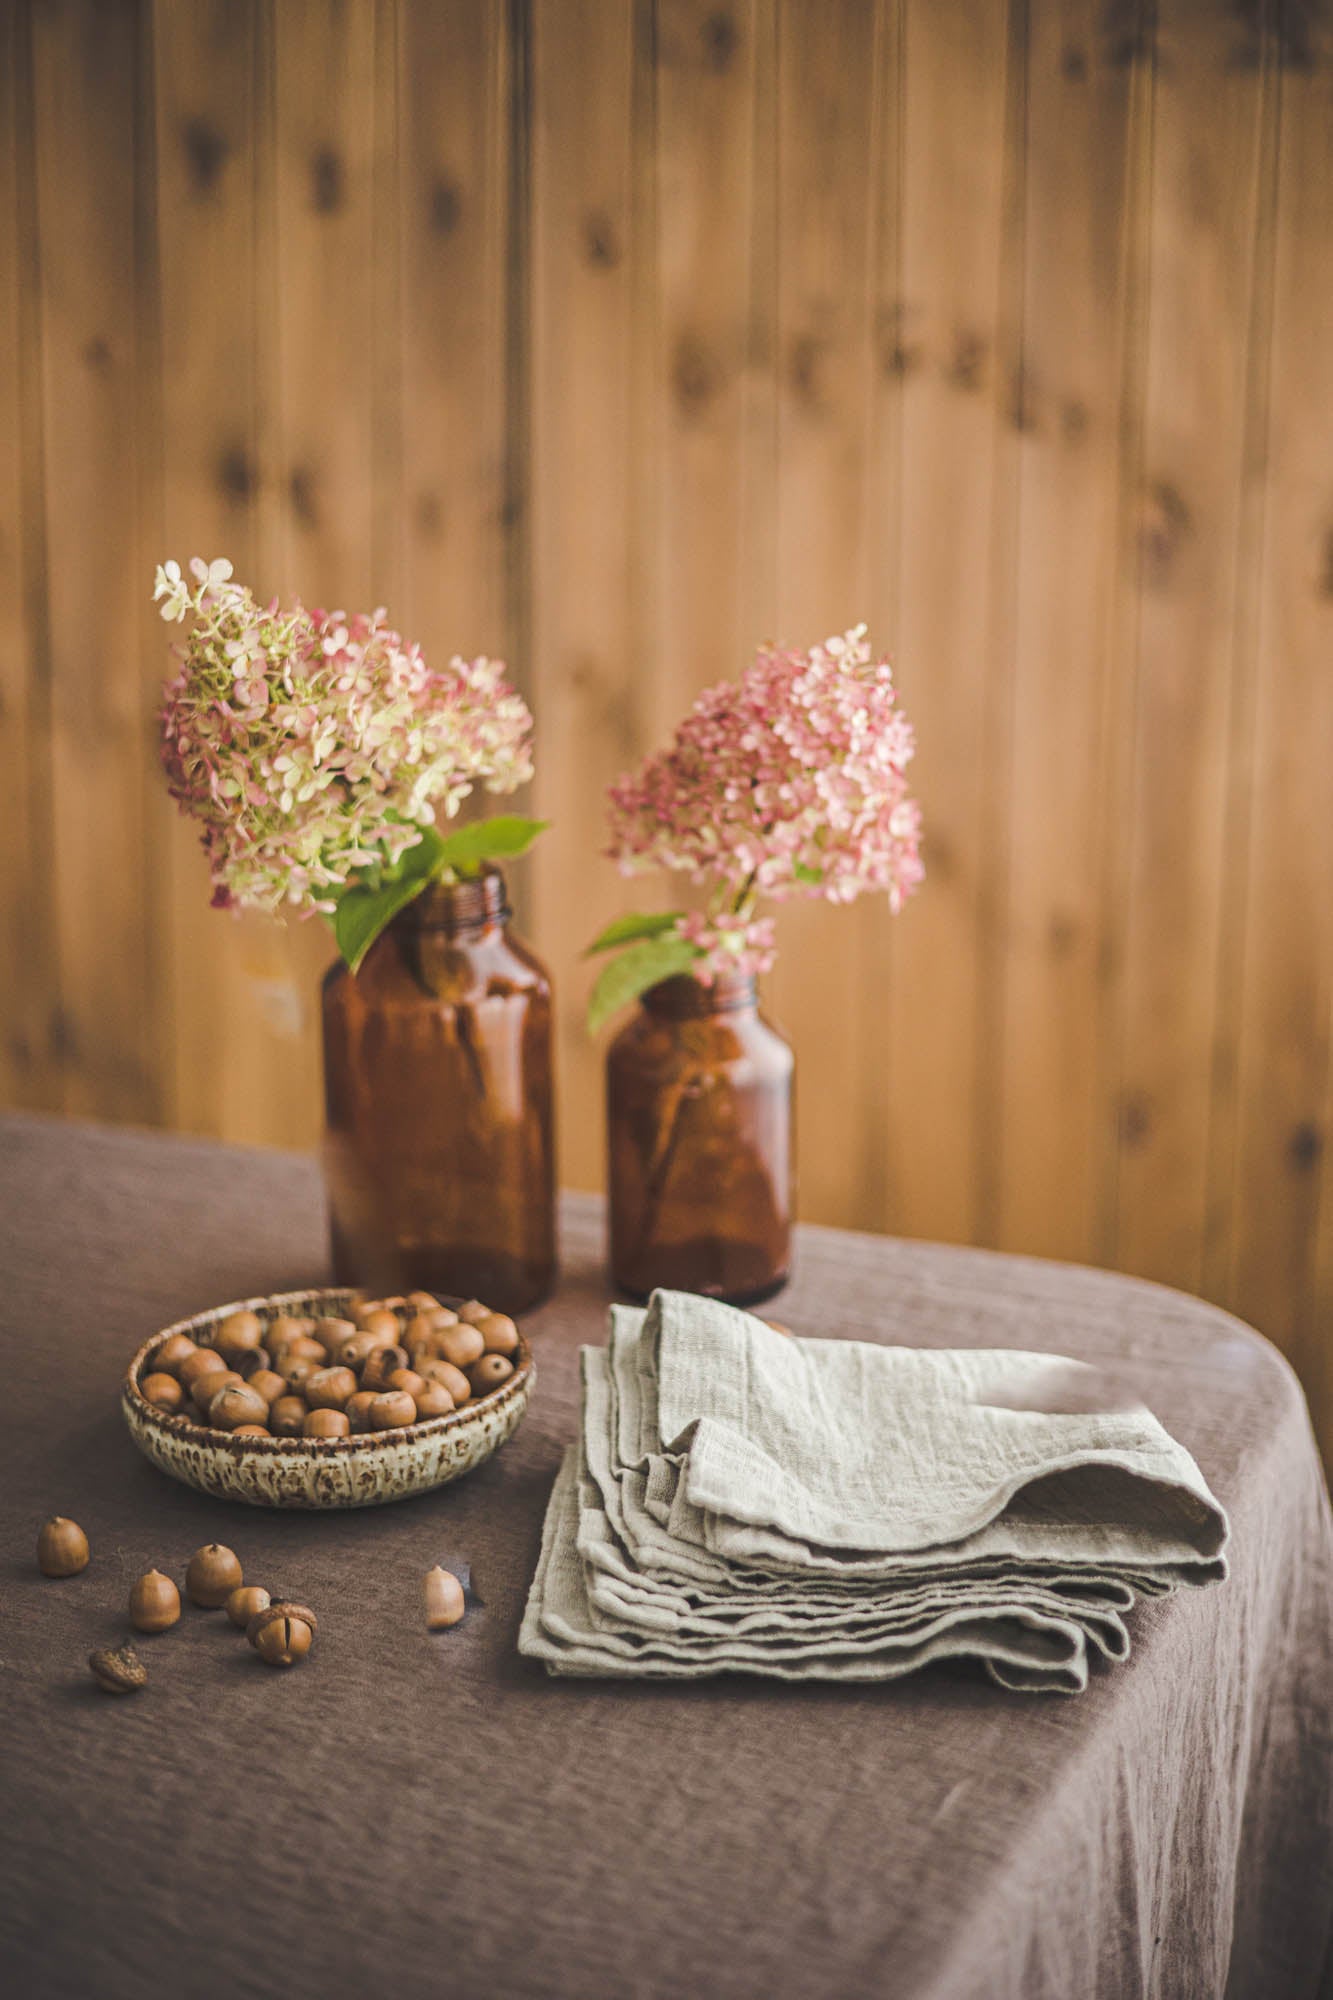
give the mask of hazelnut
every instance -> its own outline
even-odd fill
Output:
[[[450,1362],[440,1359],[422,1361],[417,1371],[428,1384],[437,1383],[448,1391],[456,1405],[464,1403],[472,1397],[472,1387],[466,1375]]]
[[[317,1626],[314,1614],[301,1606],[283,1602],[271,1604],[251,1618],[246,1629],[249,1642],[267,1664],[277,1667],[290,1667],[309,1652]]]
[[[426,1574],[423,1583],[423,1594],[427,1628],[433,1631],[453,1626],[463,1618],[466,1607],[463,1587],[455,1574],[439,1565]]]
[[[229,1434],[233,1437],[267,1437],[271,1434],[267,1424],[255,1422],[251,1422],[235,1426]]]
[[[178,1366],[178,1378],[184,1387],[191,1390],[196,1380],[205,1373],[223,1372],[227,1365],[220,1353],[209,1347],[197,1347],[194,1353],[185,1357]]]
[[[324,1364],[322,1351],[318,1359],[308,1358],[301,1358],[289,1361],[280,1372],[283,1374],[289,1391],[303,1393],[306,1384],[314,1374],[320,1371]]]
[[[403,1343],[414,1361],[418,1352],[429,1354],[437,1352],[437,1343],[440,1330],[433,1318],[423,1313],[417,1315],[408,1321],[403,1338]]]
[[[207,1414],[209,1424],[216,1428],[233,1431],[244,1425],[267,1425],[269,1406],[261,1394],[243,1385],[224,1388],[209,1401]]]
[[[257,1348],[262,1344],[264,1329],[263,1323],[253,1311],[241,1310],[227,1315],[216,1328],[214,1342],[217,1352],[230,1362],[240,1353]]]
[[[153,1370],[177,1375],[184,1360],[197,1351],[196,1343],[182,1332],[168,1335],[159,1345],[151,1358]]]
[[[117,1694],[134,1692],[146,1685],[148,1675],[145,1667],[131,1647],[127,1646],[117,1649],[98,1649],[88,1654],[88,1665],[99,1686],[106,1692]]]
[[[309,1337],[313,1334],[316,1322],[306,1316],[277,1315],[269,1322],[264,1342],[271,1348],[279,1347],[299,1338]]]
[[[361,1329],[370,1334],[378,1342],[397,1343],[402,1333],[402,1327],[396,1313],[382,1306],[366,1314],[361,1321]]]
[[[45,1521],[39,1531],[37,1546],[37,1560],[41,1572],[48,1577],[62,1578],[81,1573],[90,1561],[89,1543],[83,1530],[72,1519],[56,1516]]]
[[[514,1374],[513,1364],[503,1355],[497,1353],[487,1353],[467,1371],[476,1396],[483,1396],[498,1388]]]
[[[458,1307],[457,1311],[460,1322],[477,1323],[490,1315],[490,1308],[474,1298],[466,1301]]]
[[[421,1375],[412,1369],[405,1367],[398,1367],[388,1377],[384,1387],[389,1389],[402,1391],[415,1399],[417,1394],[424,1386],[424,1381]]]
[[[164,1372],[157,1372],[146,1377],[141,1383],[141,1393],[151,1405],[167,1413],[173,1413],[179,1410],[184,1400],[184,1391],[175,1376]]]
[[[430,1292],[417,1290],[408,1294],[404,1303],[418,1314],[438,1311],[441,1303]]]
[[[511,1357],[517,1351],[519,1340],[517,1328],[513,1319],[503,1314],[493,1313],[477,1323],[482,1334],[486,1351],[499,1353]]]
[[[214,1543],[199,1548],[191,1558],[185,1575],[186,1591],[192,1603],[205,1608],[216,1608],[222,1605],[230,1593],[243,1583],[242,1566],[233,1551],[222,1545]]]
[[[303,1361],[308,1361],[315,1367],[327,1365],[328,1353],[320,1341],[310,1336],[301,1336],[283,1344],[279,1351],[284,1365],[280,1372],[288,1372],[290,1367]]]
[[[416,1406],[412,1397],[404,1391],[391,1390],[375,1395],[369,1409],[370,1426],[375,1431],[408,1426],[416,1421]]]
[[[304,1394],[312,1410],[324,1408],[341,1409],[358,1387],[356,1376],[350,1368],[336,1366],[317,1370],[307,1378],[304,1384]]]
[[[478,1326],[461,1320],[457,1325],[441,1330],[439,1342],[439,1351],[441,1356],[457,1367],[465,1369],[480,1358],[484,1351],[484,1337]]]
[[[270,1407],[279,1399],[287,1395],[287,1384],[282,1376],[270,1368],[258,1370],[248,1378],[247,1386],[250,1391],[259,1394]]]
[[[244,1381],[238,1372],[225,1368],[202,1375],[192,1387],[192,1401],[201,1414],[205,1414],[212,1400],[226,1388],[244,1388]]]
[[[241,1352],[235,1357],[234,1366],[247,1382],[255,1373],[271,1370],[271,1357],[268,1349],[262,1346]]]
[[[334,1316],[325,1316],[313,1321],[307,1329],[309,1336],[317,1342],[327,1358],[333,1356],[341,1344],[357,1331],[356,1324],[350,1320]]]
[[[279,1436],[294,1436],[300,1434],[307,1411],[304,1399],[297,1395],[284,1395],[274,1401],[269,1410],[269,1423],[272,1433]]]
[[[244,1630],[254,1616],[268,1607],[271,1601],[270,1593],[261,1586],[240,1586],[229,1594],[225,1603],[226,1614],[233,1625]]]
[[[370,1408],[375,1400],[375,1391],[359,1391],[349,1399],[345,1409],[351,1432],[357,1434],[365,1433],[371,1429]]]
[[[377,1344],[373,1335],[364,1330],[358,1330],[344,1339],[335,1351],[335,1359],[338,1365],[356,1370],[360,1370],[372,1354],[377,1351]]]
[[[302,1426],[302,1434],[307,1437],[320,1438],[334,1438],[347,1436],[350,1431],[350,1420],[344,1410],[328,1406],[312,1408],[305,1416]]]
[[[450,1413],[455,1407],[454,1399],[450,1392],[440,1381],[423,1382],[413,1398],[418,1420],[425,1420]]]
[[[181,1615],[180,1593],[171,1578],[155,1569],[141,1576],[132,1587],[129,1598],[129,1618],[133,1626],[141,1632],[154,1633],[165,1631],[178,1622]]]
[[[361,1386],[368,1389],[381,1390],[389,1386],[389,1377],[396,1371],[406,1367],[409,1359],[407,1352],[401,1347],[396,1345],[376,1346],[367,1358],[361,1371]]]

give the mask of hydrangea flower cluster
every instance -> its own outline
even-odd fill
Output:
[[[437,818],[450,818],[475,785],[506,793],[531,778],[530,711],[505,680],[501,661],[455,659],[438,671],[386,624],[383,608],[368,616],[259,603],[234,580],[230,562],[195,559],[186,578],[174,561],[158,567],[154,597],[170,623],[192,618],[181,670],[168,685],[161,717],[161,752],[171,794],[202,826],[216,906],[333,913],[339,893],[364,871],[395,864]]]
[[[764,972],[774,960],[773,922],[754,913],[759,895],[779,901],[801,894],[844,904],[867,892],[885,892],[895,914],[922,879],[919,806],[908,794],[905,772],[914,750],[913,731],[897,704],[889,661],[873,658],[863,624],[808,651],[762,647],[739,681],[719,684],[700,695],[670,744],[610,788],[611,856],[626,874],[659,868],[677,870],[712,888],[706,913],[682,916],[676,930],[702,953],[695,975],[706,980],[725,970]]]

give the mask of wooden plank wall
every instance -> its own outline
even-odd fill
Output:
[[[213,916],[190,833],[167,809],[154,766],[153,707],[168,651],[147,595],[158,557],[227,553],[261,589],[390,609],[428,649],[504,652],[539,717],[537,803],[557,824],[518,882],[525,921],[559,978],[565,1177],[592,1186],[601,1178],[600,1055],[582,1035],[583,939],[633,896],[601,858],[601,788],[763,636],[807,642],[868,617],[918,726],[929,885],[898,925],[880,908],[790,910],[771,1002],[801,1051],[801,1210],[811,1218],[1111,1263],[1233,1304],[1291,1353],[1333,1438],[1333,680],[1333,27],[1302,0],[419,0],[21,0],[0,22],[0,927],[0,1093],[7,1102],[301,1146],[317,1137],[316,981],[327,939]]]

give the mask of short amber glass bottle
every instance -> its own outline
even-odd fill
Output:
[[[757,1303],[780,1288],[789,1274],[792,1206],[792,1048],[760,1014],[752,978],[721,978],[709,987],[687,976],[669,979],[646,992],[634,1017],[613,1041],[607,1056],[610,1247],[613,1277],[620,1288],[641,1299],[658,1286],[707,1294],[741,1304]]]
[[[371,947],[357,975],[336,964],[323,981],[326,1162],[337,1281],[392,1293],[416,1288],[474,1297],[509,1313],[529,1308],[549,1293],[555,1274],[555,1186],[551,988],[544,966],[511,932],[504,879],[490,867],[476,880],[433,884],[395,918]]]

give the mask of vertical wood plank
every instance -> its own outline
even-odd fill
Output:
[[[407,549],[403,626],[429,654],[504,655],[510,647],[508,540],[516,525],[507,484],[506,360],[511,44],[508,12],[501,0],[462,0],[450,7],[406,6],[400,14],[402,365],[406,418],[403,456]]]
[[[1124,1268],[1196,1291],[1202,1283],[1207,1199],[1207,1152],[1218,1026],[1218,976],[1228,884],[1224,878],[1238,574],[1251,555],[1237,536],[1246,483],[1255,473],[1246,456],[1248,341],[1260,202],[1262,69],[1235,63],[1232,20],[1206,0],[1165,0],[1159,10],[1142,484],[1136,502],[1136,661],[1118,666],[1134,687],[1130,776],[1115,819],[1125,858],[1117,959],[1118,1046],[1115,1091],[1120,1150],[1114,1210],[1114,1261]]]
[[[876,153],[886,76],[875,58],[877,10],[872,0],[842,0],[816,12],[789,0],[778,11],[778,290],[775,352],[778,430],[777,633],[781,643],[807,646],[863,621],[869,585],[869,539],[865,508],[870,475],[867,429],[872,351],[873,255],[878,238]],[[775,1015],[796,1047],[799,1213],[808,1220],[865,1221],[863,1155],[858,1132],[866,1052],[849,1024],[862,967],[863,914],[809,901],[785,904],[778,919],[779,960],[771,985]],[[834,1019],[847,1024],[843,1032],[829,1032]]]
[[[1107,723],[1125,449],[1120,421],[1121,394],[1136,320],[1146,311],[1129,233],[1139,225],[1146,191],[1150,95],[1148,66],[1104,33],[1104,10],[1092,0],[1032,10],[1027,132],[1024,321],[1020,423],[1018,589],[1007,915],[1003,980],[997,1237],[1005,1248],[1077,1260],[1095,1256],[1106,1137],[1101,1057],[1107,1030],[1105,913],[1102,899],[1109,769]]]
[[[42,522],[41,408],[38,378],[37,249],[33,210],[31,78],[27,24],[19,8],[9,8],[0,21],[0,756],[7,779],[0,791],[0,943],[7,972],[0,986],[0,1102],[43,1106],[60,1086],[49,1057],[48,1029],[58,978],[52,947],[50,890],[51,794],[50,741],[46,709],[45,552]]]
[[[999,482],[1003,425],[1028,421],[1014,354],[1000,350],[1010,73],[1008,12],[1002,0],[970,0],[947,9],[909,0],[904,13],[904,107],[900,300],[887,333],[885,358],[902,378],[902,512],[899,682],[920,743],[913,777],[924,815],[927,885],[901,920],[887,992],[881,1055],[889,1065],[887,1226],[905,1234],[968,1240],[977,1229],[981,1205],[983,1050],[988,1005],[982,917],[991,880],[995,780],[987,722],[995,655],[992,630],[1000,511],[1012,505]]]
[[[637,899],[598,856],[605,845],[604,789],[641,747],[647,585],[636,552],[634,421],[652,359],[649,333],[635,311],[652,279],[651,236],[635,231],[635,153],[651,167],[653,135],[634,122],[636,80],[650,71],[650,57],[637,36],[634,0],[571,0],[558,11],[536,9],[532,55],[532,352],[533,420],[530,495],[533,561],[532,694],[537,723],[537,809],[554,822],[534,853],[535,941],[555,973],[558,1006],[563,1178],[572,1186],[600,1186],[603,1174],[601,1051],[590,1042],[581,1019],[592,974],[577,956],[600,924]]]
[[[136,114],[144,25],[133,5],[56,0],[32,12],[37,227],[39,236],[45,501],[55,811],[53,816],[54,916],[62,988],[52,1027],[66,1110],[151,1123],[161,1110],[157,1063],[159,999],[153,957],[153,872],[147,832],[150,734],[141,668],[146,637],[139,507],[150,438],[144,436],[136,270],[154,254],[136,216]]]
[[[1328,809],[1333,747],[1333,498],[1324,414],[1333,406],[1333,46],[1325,39],[1306,62],[1290,41],[1280,47],[1281,110],[1267,491],[1262,532],[1258,696],[1253,728],[1254,791],[1246,888],[1238,1079],[1237,1146],[1229,1212],[1230,1304],[1286,1350],[1301,1372],[1328,1453],[1333,1451],[1333,1174],[1330,1170],[1333,1006],[1333,820]]]

